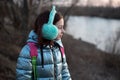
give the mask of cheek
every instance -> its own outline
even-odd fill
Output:
[[[60,36],[61,32],[59,30],[58,32],[58,36]]]
[[[63,32],[61,30],[58,30],[58,35],[59,35]]]
[[[61,37],[61,31],[59,29],[58,34],[58,35],[56,39],[61,39],[62,35]]]

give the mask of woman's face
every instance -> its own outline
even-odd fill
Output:
[[[56,39],[58,40],[62,38],[64,32],[65,32],[63,28],[64,24],[64,21],[62,17],[55,25],[57,26],[58,30],[58,35]]]

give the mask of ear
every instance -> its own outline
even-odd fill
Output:
[[[43,38],[50,40],[54,40],[58,35],[58,29],[55,25],[49,24],[44,24],[42,30],[42,34]]]

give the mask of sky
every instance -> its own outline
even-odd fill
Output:
[[[88,5],[93,6],[108,6],[110,4],[112,5],[110,6],[116,7],[120,6],[120,0],[79,0],[78,1],[77,5],[79,6],[80,5],[84,6]],[[61,4],[59,5],[63,4],[61,5],[66,4],[68,6],[73,2],[71,1],[75,1],[73,0],[53,0],[55,1],[54,4],[59,4],[57,5]],[[109,2],[111,1],[111,3]]]
[[[78,0],[78,3],[75,5],[81,6],[79,5],[84,6],[88,5],[91,6],[104,6],[105,7],[109,5],[110,3],[112,7],[116,7],[120,6],[120,0],[82,0]],[[59,5],[70,6],[72,2],[76,1],[74,0],[53,0],[53,4]],[[21,2],[24,0],[12,0],[19,5],[21,5]],[[47,3],[50,1],[48,0],[42,0]],[[37,1],[37,2],[40,0],[33,0],[34,2]],[[109,2],[111,1],[111,3]],[[28,1],[29,1],[30,0],[28,0]]]

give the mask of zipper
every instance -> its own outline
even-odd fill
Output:
[[[54,70],[54,80],[58,79],[56,77],[56,69],[55,71],[56,66],[55,61],[55,57],[53,48],[51,48],[52,52],[53,58]]]

